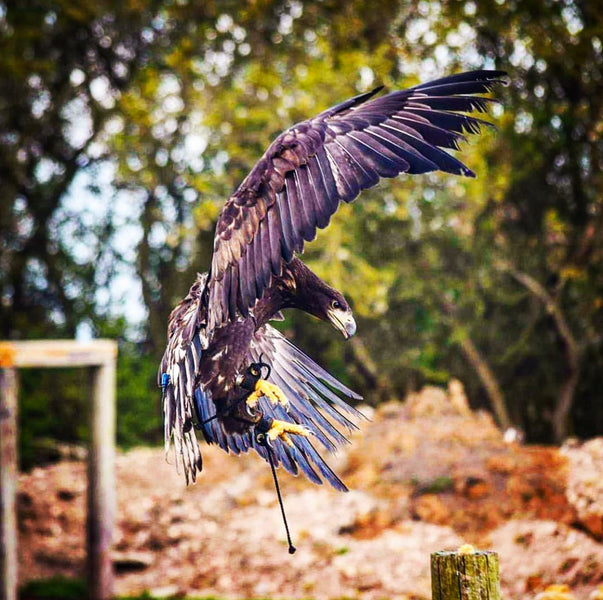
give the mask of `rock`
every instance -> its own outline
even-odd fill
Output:
[[[412,505],[411,510],[413,517],[423,521],[442,525],[447,523],[450,518],[450,511],[442,501],[437,494],[426,494],[420,496],[415,499]]]
[[[517,463],[515,458],[513,455],[505,454],[499,454],[489,457],[486,461],[486,467],[492,472],[506,475],[513,472],[517,467]]]
[[[493,493],[492,485],[487,481],[478,476],[465,477],[462,483],[463,494],[469,499],[474,500],[484,498]]]
[[[603,600],[603,585],[602,583],[599,587],[592,591],[588,598],[588,600]]]
[[[71,501],[77,496],[77,492],[67,489],[59,489],[61,490],[57,490],[57,498],[63,501]]]
[[[569,466],[569,473],[566,492],[566,497],[577,513],[577,517],[582,526],[598,539],[603,541],[603,437],[590,440],[582,445],[568,444],[560,450],[568,458]]]
[[[509,596],[518,598],[529,592],[533,593],[542,592],[554,584],[570,586],[577,597],[585,597],[587,594],[578,594],[578,586],[597,585],[603,578],[603,547],[585,534],[555,521],[531,520],[511,520],[498,528],[490,534],[492,549],[499,553],[501,577],[503,586],[509,592]]]
[[[570,459],[555,448],[506,444],[489,416],[456,408],[442,389],[422,392],[413,417],[409,406],[393,402],[375,410],[373,422],[364,424],[344,453],[344,466],[335,468],[351,491],[346,495],[278,470],[296,555],[288,556],[284,529],[268,464],[252,454],[235,457],[203,444],[204,469],[195,485],[187,486],[159,448],[142,448],[117,453],[116,596],[137,596],[147,591],[157,598],[178,595],[193,597],[246,598],[264,595],[281,598],[326,600],[346,597],[366,600],[430,597],[429,553],[456,548],[465,540],[483,547],[490,538],[492,549],[499,552],[504,596],[509,600],[530,600],[553,584],[566,585],[578,600],[603,600],[603,590],[597,589],[603,579],[603,547],[589,535],[566,525],[577,520],[565,494],[569,473],[581,507],[596,519],[597,495],[586,494],[597,488],[601,467],[591,443],[569,447],[578,465],[572,475]],[[20,573],[22,582],[54,575],[81,576],[85,568],[86,464],[71,460],[19,475]]]
[[[464,416],[470,415],[471,411],[467,397],[465,393],[464,386],[460,380],[454,378],[450,380],[448,387],[448,394],[449,400],[454,409],[460,414]]]
[[[88,449],[84,446],[76,444],[59,443],[57,447],[60,456],[62,460],[82,461],[86,461],[88,454]]]
[[[419,392],[409,395],[406,401],[408,407],[413,418],[443,414],[451,411],[451,406],[446,391],[440,388],[433,386],[427,386]]]

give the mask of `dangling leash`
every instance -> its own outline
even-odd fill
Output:
[[[287,538],[289,555],[295,553],[296,549],[292,542],[279,483],[276,471],[275,462],[272,449],[267,434],[272,426],[274,419],[260,412],[260,421],[255,423],[256,438],[257,443],[265,448],[273,479]],[[245,372],[244,375],[237,378],[237,385],[249,391],[244,396],[244,400],[253,391],[258,380],[262,375],[262,368],[267,368],[268,372],[264,379],[266,380],[270,377],[271,371],[271,366],[262,361],[262,355],[260,355],[259,363],[252,363]],[[234,402],[238,404],[240,399]]]
[[[257,443],[265,448],[268,456],[268,461],[270,465],[273,479],[282,516],[287,538],[289,554],[293,554],[296,552],[296,548],[292,543],[290,532],[288,525],[281,492],[278,480],[271,447],[266,433],[270,429],[272,422],[271,418],[262,417],[262,419],[258,425],[256,425],[256,431],[259,430],[256,436]]]

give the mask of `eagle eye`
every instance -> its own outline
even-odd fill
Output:
[[[338,309],[342,308],[341,303],[337,300],[333,300],[331,304],[332,308],[334,309]]]

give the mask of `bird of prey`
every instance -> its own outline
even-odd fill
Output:
[[[253,449],[266,459],[271,451],[276,462],[295,475],[300,468],[311,481],[322,484],[322,477],[339,491],[347,488],[323,460],[314,443],[330,451],[347,441],[346,435],[355,427],[354,420],[361,414],[349,404],[361,398],[324,370],[268,323],[288,308],[298,308],[332,324],[346,339],[355,334],[356,326],[350,307],[343,295],[320,279],[297,257],[320,228],[325,228],[341,202],[349,202],[383,178],[437,171],[472,177],[474,173],[446,150],[457,150],[466,133],[478,133],[486,122],[468,113],[486,111],[492,99],[484,96],[506,75],[503,71],[479,70],[446,77],[377,97],[380,88],[347,100],[280,134],[224,206],[217,223],[210,272],[198,275],[188,294],[173,311],[169,319],[168,342],[158,374],[162,386],[166,452],[173,441],[177,461],[182,464],[187,482],[194,481],[203,464],[194,429],[200,429],[206,441],[236,454]],[[256,434],[261,425],[270,444],[260,443]]]

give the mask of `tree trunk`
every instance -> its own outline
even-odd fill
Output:
[[[475,371],[481,383],[485,389],[499,425],[501,429],[505,430],[513,426],[511,419],[507,410],[507,404],[502,390],[494,373],[491,369],[486,359],[469,337],[464,337],[459,343],[462,352],[466,359]],[[451,317],[453,328],[459,324],[456,318],[457,309],[456,305],[447,299],[442,302],[442,310]]]
[[[562,443],[568,434],[568,426],[569,416],[573,403],[575,391],[579,378],[579,369],[577,364],[571,366],[569,371],[562,386],[558,397],[558,401],[552,416],[552,424],[554,436],[557,443]]]
[[[561,309],[556,301],[540,283],[528,274],[517,270],[511,265],[503,262],[498,268],[507,272],[520,283],[532,294],[541,301],[554,323],[563,344],[566,363],[566,370],[552,418],[553,434],[557,443],[561,443],[568,435],[568,422],[580,373],[580,350]]]
[[[460,346],[464,356],[476,372],[480,380],[486,391],[500,427],[505,430],[511,427],[512,423],[507,410],[505,398],[496,378],[485,359],[471,339],[467,337],[460,342]]]

